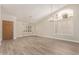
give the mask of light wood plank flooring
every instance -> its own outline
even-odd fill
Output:
[[[77,43],[68,42],[60,40],[55,39],[51,39],[37,36],[31,36],[27,37],[18,38],[15,40],[8,40],[2,41],[2,45],[0,47],[0,54],[3,55],[78,55],[79,53],[79,44]]]

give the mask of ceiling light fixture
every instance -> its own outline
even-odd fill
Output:
[[[58,18],[61,19],[66,19],[73,16],[73,10],[71,9],[65,9],[59,12],[58,13]]]
[[[71,9],[65,9],[60,11],[53,15],[52,12],[52,7],[53,7],[51,3],[50,7],[51,5],[50,10],[50,18],[48,19],[50,22],[55,21],[59,21],[65,19],[67,19],[73,16],[73,10]]]

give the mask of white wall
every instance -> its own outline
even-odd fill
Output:
[[[5,17],[4,15],[3,20],[13,21],[14,23],[14,30],[13,28],[14,39],[18,38],[19,37],[28,36],[33,34],[34,32],[34,27],[33,29],[34,25],[32,24],[30,24],[31,27],[32,25],[32,32],[25,32],[26,30],[26,26],[28,26],[29,24],[26,22],[17,20],[17,17],[16,19],[9,17],[11,16],[7,16]]]
[[[1,4],[0,7],[0,43],[2,39],[2,24],[1,13]]]
[[[25,32],[26,30],[26,26],[30,25],[28,24],[29,23],[21,20],[19,20],[19,18],[9,13],[8,14],[8,10],[3,8],[2,9],[0,5],[0,8],[1,12],[0,13],[3,13],[1,14],[0,14],[2,17],[1,18],[3,19],[0,19],[1,23],[0,21],[0,40],[2,40],[2,20],[4,20],[13,21],[14,23],[14,30],[13,28],[14,39],[16,39],[16,38],[30,35],[34,34],[35,28],[33,27],[36,27],[32,24],[30,24],[32,27],[32,32]]]
[[[42,19],[43,20],[37,23],[36,23],[36,35],[39,35],[39,36],[50,37],[51,38],[55,37],[55,38],[62,38],[63,40],[70,40],[70,41],[79,41],[79,5],[67,5],[67,6],[65,6],[64,8],[61,9],[56,12],[63,10],[63,9],[69,9],[69,8],[72,9],[74,11],[74,16],[70,19],[68,19],[73,21],[70,21],[69,23],[64,22],[62,24],[60,23],[58,24],[58,27],[56,26],[57,30],[53,28],[55,28],[54,24],[55,25],[54,22],[49,22],[48,19]],[[69,31],[67,30],[68,29],[67,27],[71,28],[71,30],[69,30]],[[56,33],[56,31],[58,32]],[[61,26],[60,26],[61,25]],[[69,26],[70,26],[70,27]],[[59,27],[59,28],[58,28]],[[62,34],[63,33],[63,34]]]
[[[74,23],[74,32],[75,40],[78,40],[79,42],[79,5],[74,6],[75,10],[74,8],[75,12]]]
[[[11,15],[6,12],[5,14],[3,11],[2,16],[2,20],[13,21],[14,23],[13,27],[14,25],[13,33],[14,37],[13,38],[15,39],[19,37],[28,36],[34,34],[34,29],[35,29],[33,24],[30,24],[31,27],[32,25],[32,32],[25,32],[26,30],[26,26],[30,25],[28,23],[24,21],[20,21],[17,17]],[[0,22],[1,26],[0,24],[0,38],[2,41],[2,22]]]
[[[19,37],[27,36],[35,34],[34,33],[34,31],[35,29],[33,24],[28,24],[27,22],[17,21],[16,22],[16,38]],[[26,25],[28,27],[29,25],[32,26],[32,32],[28,32],[28,28],[26,28]]]

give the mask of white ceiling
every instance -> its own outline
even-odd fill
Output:
[[[49,4],[4,4],[6,5],[2,5],[4,15],[5,13],[6,15],[6,13],[15,17],[16,17],[17,20],[27,21],[31,19],[31,22],[35,22],[40,20],[42,17],[46,16],[51,13],[50,9],[51,11],[51,5]],[[66,5],[62,4],[53,4],[52,7],[52,12],[53,12],[63,7],[64,6]]]

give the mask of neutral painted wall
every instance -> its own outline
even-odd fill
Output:
[[[74,8],[75,11],[74,14],[75,12],[74,23],[74,32],[75,40],[78,40],[79,42],[79,5],[74,6],[75,10]]]
[[[16,38],[19,37],[27,36],[35,34],[34,33],[34,31],[35,29],[33,24],[28,24],[27,22],[17,21],[16,22]],[[28,32],[28,27],[29,25],[33,27],[31,29],[32,31],[33,32]],[[27,29],[26,27],[27,25]]]
[[[16,21],[16,19],[10,18],[9,19],[10,15],[8,18],[6,17],[7,18],[3,17],[3,20],[12,21],[14,22],[14,27],[13,31],[14,35],[14,39],[18,38],[19,37],[28,36],[34,34],[35,29],[33,24],[30,24],[32,27],[32,32],[25,32],[26,30],[26,26],[30,25],[28,23],[20,21]],[[2,28],[2,23],[0,23],[0,28],[1,26],[0,30],[1,34],[0,32],[0,37],[2,41],[2,30],[1,32]]]
[[[2,24],[1,13],[1,4],[0,7],[0,43],[1,45],[2,35]]]
[[[79,41],[79,5],[68,5],[63,8],[57,11],[58,12],[64,9],[69,9],[69,8],[72,9],[74,11],[74,16],[70,19],[69,20],[73,20],[69,22],[69,24],[65,22],[63,23],[62,24],[60,23],[60,24],[58,24],[58,27],[56,27],[57,28],[57,30],[53,28],[55,28],[54,24],[55,25],[54,22],[50,22],[48,21],[49,18],[48,18],[47,19],[45,18],[45,19],[41,19],[42,21],[39,21],[38,23],[36,23],[36,35],[39,35],[39,36],[50,37],[51,38],[55,37],[55,38],[62,38],[63,40],[70,40],[70,41]],[[71,28],[71,30],[70,30],[68,32],[67,27]],[[62,25],[63,27],[59,26]],[[56,31],[58,32],[56,33]],[[64,34],[62,34],[63,32]],[[70,26],[70,27],[69,26]],[[59,27],[59,28],[58,28]],[[66,29],[66,30],[65,30]],[[67,30],[67,31],[66,31]]]
[[[32,32],[25,32],[26,30],[26,26],[30,25],[27,23],[29,22],[26,22],[18,19],[20,18],[16,17],[13,15],[9,13],[8,14],[8,10],[5,10],[3,7],[2,9],[0,5],[0,11],[1,9],[0,15],[2,16],[0,20],[1,21],[0,24],[0,40],[2,40],[2,20],[4,20],[13,21],[14,23],[14,30],[13,28],[14,39],[16,39],[16,38],[30,35],[34,34],[35,28],[33,27],[36,27],[32,24],[30,24],[32,27]],[[2,13],[2,14],[1,15],[1,13]]]
[[[14,23],[13,27],[14,27],[13,31],[13,35],[14,37],[12,38],[17,39],[15,38],[26,36],[33,35],[35,30],[35,25],[31,24],[33,23],[29,24],[27,22],[23,21],[17,20],[18,18],[9,14],[6,12],[5,14],[3,11],[1,16],[2,16],[0,19],[0,40],[2,40],[2,20],[13,21]],[[32,26],[32,32],[25,32],[26,30],[26,26],[30,26],[28,25]]]

